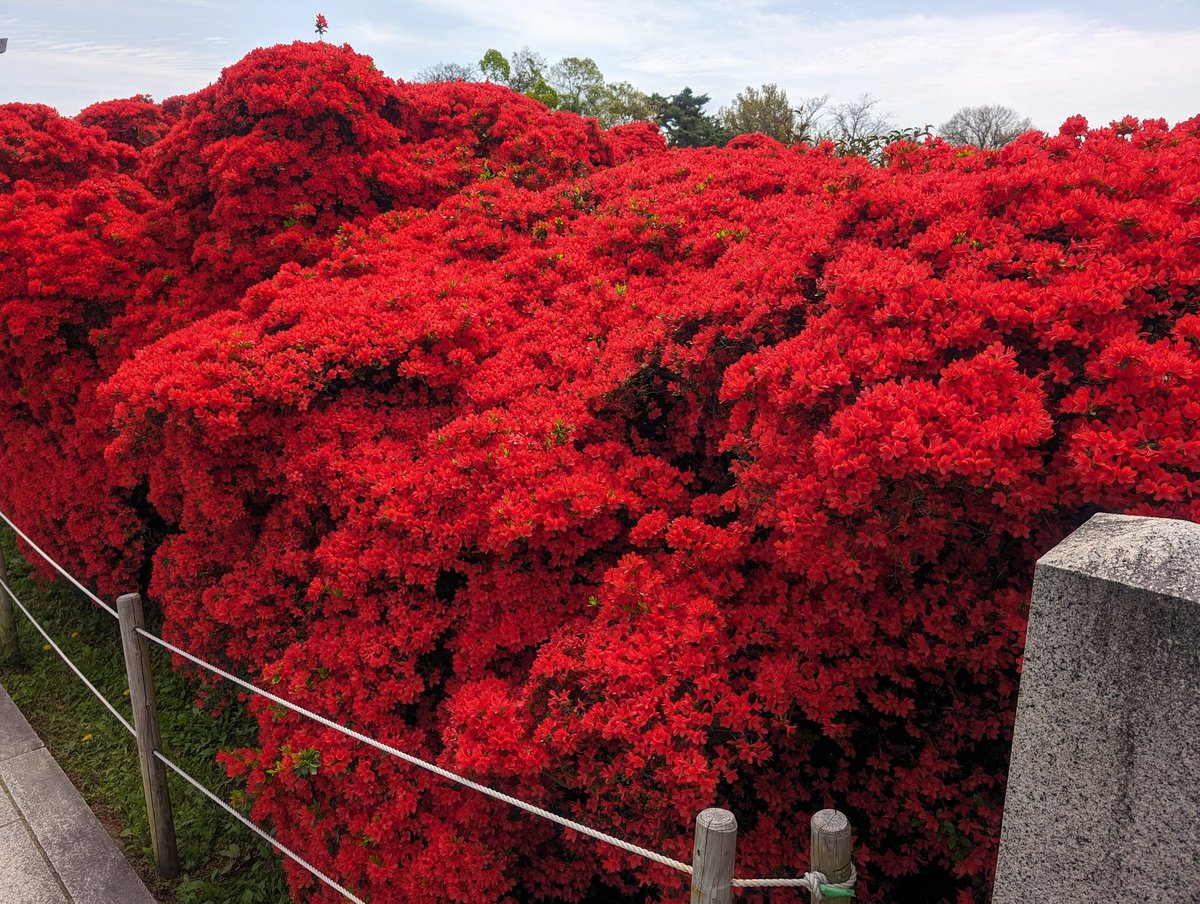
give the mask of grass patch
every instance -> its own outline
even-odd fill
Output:
[[[45,643],[19,609],[15,612],[24,665],[0,665],[0,681],[99,818],[123,847],[131,863],[159,901],[183,904],[277,904],[289,901],[281,864],[268,845],[172,773],[168,773],[182,873],[181,879],[166,883],[155,876],[136,748],[133,739]],[[132,722],[117,622],[70,586],[32,581],[28,565],[15,551],[12,534],[5,529],[0,535],[12,587],[18,597],[90,681]],[[254,724],[234,697],[218,717],[196,707],[197,684],[172,670],[169,653],[152,645],[151,655],[165,754],[227,802],[238,787],[213,760],[218,749],[255,744]],[[149,629],[157,633],[161,618],[149,608],[146,614]]]

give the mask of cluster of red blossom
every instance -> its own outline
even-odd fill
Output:
[[[1097,509],[1200,518],[1200,122],[1124,121],[1090,132],[1081,119],[991,153],[933,144],[893,146],[885,168],[751,135],[723,149],[668,150],[646,125],[607,131],[490,85],[394,83],[345,47],[300,44],[254,52],[205,91],[158,106],[136,99],[99,105],[70,121],[33,106],[0,106],[0,503],[108,594],[145,582],[165,613],[165,635],[345,724],[521,797],[687,860],[693,814],[716,803],[739,815],[739,875],[794,875],[804,867],[808,813],[835,804],[852,817],[865,900],[985,900],[996,847],[1025,613],[1035,557]],[[253,814],[295,850],[371,900],[502,902],[521,900],[687,900],[682,877],[443,782],[280,710],[252,702],[261,744],[225,755],[229,770],[245,777]],[[304,871],[290,871],[298,898],[333,901]]]

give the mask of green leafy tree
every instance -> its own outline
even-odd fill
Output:
[[[604,128],[637,121],[653,120],[658,109],[651,97],[638,89],[627,81],[606,84],[596,110],[589,115],[594,115]]]
[[[548,64],[544,57],[524,46],[512,56],[511,61],[496,49],[489,49],[480,61],[480,69],[486,80],[501,84],[541,102],[552,109],[557,109],[559,104],[558,92],[547,82]]]
[[[590,58],[564,57],[550,68],[550,85],[559,93],[558,109],[596,118],[603,127],[653,118],[654,108],[648,96],[627,82],[608,83],[594,60]]]
[[[547,60],[541,55],[524,46],[512,56],[509,86],[514,90],[540,101],[550,108],[557,109],[559,104],[559,95],[547,80],[549,66]]]
[[[604,98],[606,85],[604,77],[595,61],[591,58],[565,57],[551,67],[549,73],[549,84],[557,93],[559,98],[558,109],[596,117]]]
[[[749,86],[743,91],[738,93],[731,104],[718,110],[717,119],[723,130],[733,135],[760,133],[767,135],[785,144],[790,144],[797,140],[798,128],[796,112],[791,105],[786,92],[772,82],[757,89]]]
[[[706,94],[696,95],[689,86],[669,97],[653,94],[651,100],[655,107],[655,120],[665,134],[668,144],[681,147],[692,147],[722,145],[731,137],[715,118],[705,113],[704,108],[710,98]]]
[[[510,81],[511,73],[511,65],[501,52],[493,48],[488,50],[480,60],[479,67],[485,79],[489,81],[508,86]]]

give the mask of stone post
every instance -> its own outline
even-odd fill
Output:
[[[1092,904],[1098,900],[1200,901],[1200,525],[1180,520],[1098,514],[1044,556],[1037,564],[1018,704],[993,902],[999,904],[1046,900],[1062,904]]]

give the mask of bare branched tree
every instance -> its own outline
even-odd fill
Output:
[[[545,100],[540,96],[554,91],[547,82],[550,67],[546,58],[541,54],[531,50],[527,45],[513,54],[510,61],[511,69],[508,86],[514,90],[542,100],[549,106],[557,106],[557,94],[554,103]]]
[[[831,139],[840,146],[852,146],[872,137],[888,133],[893,127],[893,118],[891,114],[877,111],[879,100],[864,92],[857,100],[838,104],[830,108],[827,116],[828,122],[823,137]]]
[[[795,143],[813,144],[822,139],[822,121],[825,115],[830,94],[823,95],[806,97],[800,100],[797,107],[793,107]]]
[[[964,106],[937,129],[940,136],[954,145],[971,145],[982,149],[1002,147],[1033,127],[1031,120],[1009,107],[1000,105]]]
[[[417,82],[430,83],[463,81],[467,82],[478,81],[480,77],[480,72],[477,66],[452,62],[440,62],[423,69],[418,72],[415,79]]]

